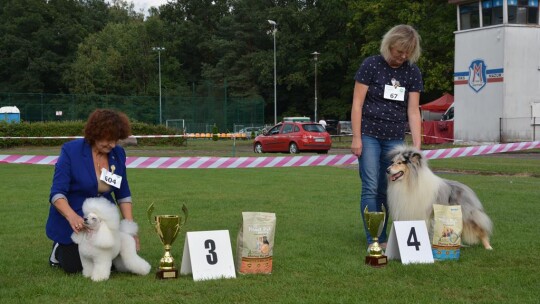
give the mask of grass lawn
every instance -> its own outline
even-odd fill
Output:
[[[277,217],[273,275],[240,275],[235,279],[194,282],[189,275],[175,280],[159,281],[152,274],[144,277],[114,273],[108,281],[96,283],[79,275],[66,275],[60,270],[50,268],[47,262],[51,244],[43,232],[49,206],[47,202],[54,166],[0,164],[1,179],[0,230],[0,303],[258,303],[489,303],[538,303],[540,296],[538,289],[540,267],[537,217],[540,212],[540,158],[520,159],[493,156],[430,161],[436,171],[454,171],[479,172],[483,174],[440,173],[442,177],[461,181],[476,191],[494,223],[493,251],[484,250],[482,246],[462,248],[460,261],[435,262],[429,265],[403,265],[398,261],[390,261],[385,268],[375,269],[364,265],[366,243],[360,219],[359,202],[360,183],[356,169],[337,167],[270,168],[264,169],[195,169],[189,170],[129,169],[128,173],[134,201],[134,215],[140,226],[141,255],[156,268],[163,253],[163,247],[146,218],[146,208],[153,202],[156,209],[155,214],[181,214],[180,208],[184,202],[190,213],[188,223],[173,245],[172,253],[180,267],[186,231],[229,230],[234,254],[242,211],[275,212]],[[171,153],[167,148],[149,148],[139,156],[153,156]],[[0,154],[22,154],[7,150],[0,150]],[[229,157],[229,149],[218,153]],[[58,153],[57,147],[50,155]]]

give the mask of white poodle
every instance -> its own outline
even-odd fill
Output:
[[[117,270],[123,272],[131,272],[140,275],[146,275],[151,271],[151,267],[149,263],[136,254],[136,244],[133,236],[137,234],[138,228],[136,222],[124,220],[120,221],[120,216],[117,206],[104,198],[89,198],[83,203],[84,223],[86,229],[78,233],[72,233],[72,239],[78,246],[83,269],[83,276],[89,277],[94,281],[100,281],[109,279],[112,263]]]

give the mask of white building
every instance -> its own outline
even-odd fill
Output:
[[[454,94],[455,99],[454,139],[468,142],[507,142],[540,140],[540,43],[539,0],[449,0],[448,2],[457,6],[458,29],[455,33]]]

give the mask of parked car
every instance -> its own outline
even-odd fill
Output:
[[[352,135],[352,128],[351,121],[339,121],[338,125],[337,126],[337,134],[340,135]]]
[[[242,133],[246,135],[246,138],[251,139],[251,136],[253,132],[255,135],[256,136],[262,133],[262,127],[246,127],[238,131],[238,133]]]
[[[311,118],[310,117],[302,116],[300,117],[283,117],[283,121],[286,122],[310,122],[311,120]]]
[[[442,116],[441,121],[453,121],[454,119],[454,105],[452,102],[452,104],[446,111]]]
[[[338,120],[334,119],[327,119],[326,121],[326,125],[325,127],[328,133],[332,135],[338,135],[337,128],[338,124]]]
[[[254,140],[253,147],[255,153],[277,152],[282,152],[294,154],[301,152],[313,151],[322,154],[326,154],[331,147],[332,143],[330,135],[321,124],[309,122],[283,122],[274,126],[262,135],[257,136]]]

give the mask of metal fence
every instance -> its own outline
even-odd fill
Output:
[[[220,132],[232,132],[235,124],[252,125],[264,125],[264,100],[260,98],[232,98],[218,95],[182,97],[174,96],[162,96],[160,101],[159,96],[134,96],[100,95],[55,94],[23,93],[0,93],[0,106],[16,106],[20,112],[21,121],[34,122],[79,120],[86,120],[89,114],[96,108],[114,108],[127,114],[131,120],[153,124],[164,123],[168,120],[175,121],[182,120],[182,126],[189,132],[206,132],[209,126],[216,125]],[[160,107],[162,115],[160,120]]]

